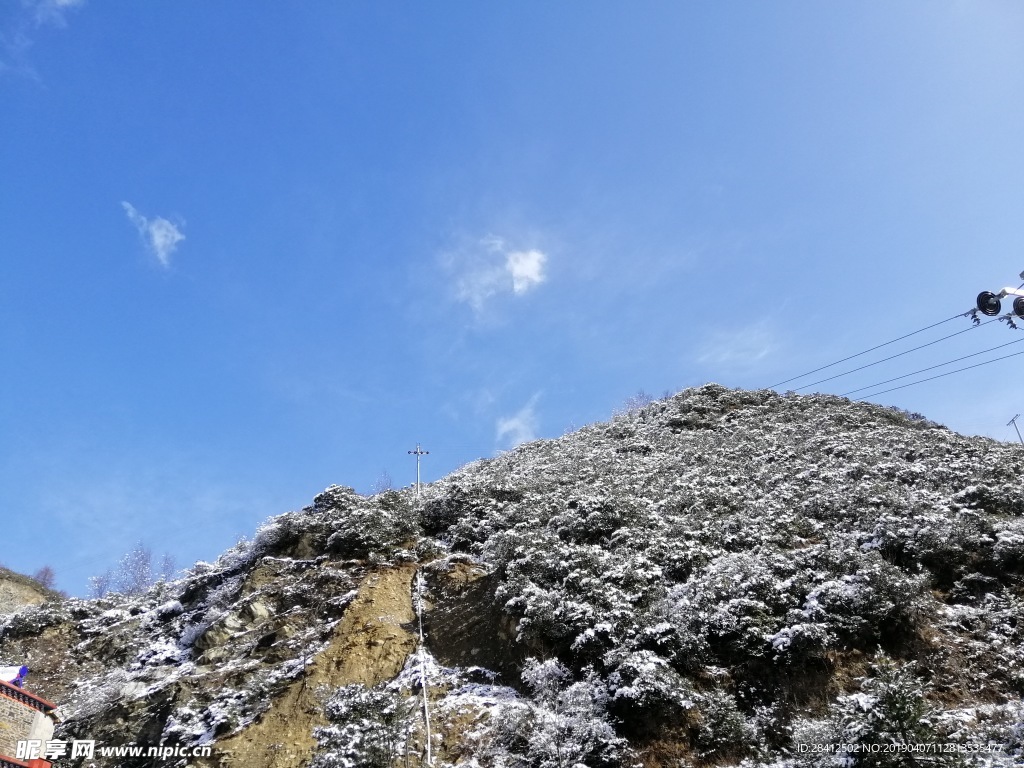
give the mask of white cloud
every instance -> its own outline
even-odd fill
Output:
[[[535,411],[536,402],[539,398],[539,393],[533,396],[519,411],[510,416],[499,418],[496,423],[496,440],[500,446],[507,448],[513,448],[519,445],[536,439],[539,426],[539,420]]]
[[[514,294],[523,294],[532,287],[541,283],[546,279],[544,272],[546,257],[542,252],[536,250],[509,252],[506,262],[506,268],[511,276]]]
[[[163,267],[168,268],[170,264],[170,260],[179,242],[186,239],[179,226],[162,217],[147,218],[143,215],[128,202],[121,203],[129,219],[137,228],[146,245]]]
[[[491,235],[445,254],[442,260],[443,265],[454,278],[454,289],[457,300],[468,304],[479,313],[489,299],[502,294],[522,295],[546,280],[545,267],[548,257],[539,250],[512,251],[502,238]]]

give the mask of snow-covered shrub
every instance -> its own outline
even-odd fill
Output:
[[[968,710],[953,711],[948,719],[953,720],[948,738],[956,741],[990,745],[998,749],[993,756],[998,755],[989,765],[993,768],[1007,766],[1018,768],[1024,764],[1024,701],[1018,700],[999,705],[984,705]]]
[[[446,489],[445,494],[429,499],[423,507],[421,514],[424,533],[429,536],[441,536],[467,512],[469,494],[464,488],[454,485]]]
[[[181,648],[192,648],[200,637],[210,628],[210,623],[203,621],[186,624],[183,628],[178,641]]]
[[[570,670],[556,660],[540,661],[528,659],[522,678],[533,693],[534,700],[529,706],[503,707],[495,718],[491,762],[497,765],[520,765],[532,768],[611,768],[619,765],[626,748],[626,741],[617,735],[607,716],[608,695],[603,683],[591,672],[574,683]]]
[[[913,672],[911,665],[900,665],[885,655],[880,655],[871,666],[872,675],[861,679],[861,691],[841,696],[833,703],[827,718],[819,720],[801,720],[794,724],[791,751],[795,765],[801,768],[912,768],[930,766],[958,766],[964,764],[963,758],[954,753],[939,752],[938,745],[949,742],[955,737],[940,721],[939,711],[927,701],[928,687]]]
[[[706,647],[694,643],[694,638],[690,636],[683,637],[672,623],[662,620],[657,611],[665,604],[663,600],[652,612],[651,619],[656,622],[645,625],[641,623],[624,644],[624,650],[633,651],[648,651],[665,660],[675,669],[682,673],[693,673],[699,668],[703,659],[708,655]]]
[[[804,622],[805,615],[803,611],[791,611],[789,616],[793,621],[768,638],[775,652],[774,660],[792,664],[804,664],[810,659],[820,656],[824,650],[834,644],[836,637],[827,624],[822,622]]]
[[[691,682],[673,669],[663,658],[649,651],[612,652],[605,661],[605,667],[610,670],[607,676],[607,685],[611,695],[610,705],[615,713],[625,722],[639,723],[648,722],[652,724],[670,722],[680,724],[695,706],[697,695]]]
[[[923,599],[926,583],[923,577],[912,576],[885,561],[874,552],[854,553],[848,551],[846,555],[851,561],[843,565],[852,571],[819,584],[808,593],[802,610],[808,620],[825,624],[843,643],[863,646],[900,640],[915,632],[923,610]]]
[[[755,729],[746,719],[740,710],[734,697],[724,691],[714,690],[700,696],[698,705],[699,723],[694,741],[699,754],[704,758],[740,757],[754,747],[757,734]]]
[[[311,763],[311,768],[390,768],[403,749],[408,722],[414,705],[392,689],[382,687],[368,688],[360,684],[339,687],[327,701],[324,710],[330,725],[314,728],[314,735],[318,742],[318,749]]]
[[[930,572],[932,582],[937,588],[948,589],[956,581],[976,567],[977,561],[989,559],[993,542],[991,526],[981,514],[972,510],[951,511],[947,509],[925,508],[912,511],[878,515],[869,544],[887,559],[898,566],[911,570],[926,569]]]
[[[627,414],[634,414],[639,412],[654,402],[655,398],[642,389],[639,389],[636,393],[626,398],[621,406],[612,412],[616,416]]]
[[[517,618],[520,639],[537,647],[554,648],[571,656],[573,646],[580,655],[576,660],[578,667],[592,662],[609,648],[595,641],[617,637],[619,625],[635,623],[663,591],[660,569],[641,553],[624,550],[613,552],[598,545],[584,545],[563,541],[551,528],[523,525],[493,537],[490,546],[491,558],[501,579],[494,595],[506,611]],[[598,631],[598,625],[608,625]]]
[[[632,499],[616,500],[603,497],[570,498],[565,511],[551,518],[549,524],[564,541],[582,544],[609,543],[613,534],[620,529],[631,525],[635,526],[642,516]]]
[[[913,750],[916,745],[935,745],[945,740],[938,730],[938,712],[925,700],[926,687],[908,665],[901,666],[883,654],[872,665],[872,676],[861,680],[861,692],[839,697],[834,712],[838,744],[858,745],[860,750],[849,755],[849,765],[855,768],[912,768],[916,766],[958,765],[957,755]],[[880,745],[877,751],[867,745]]]
[[[985,483],[969,486],[960,491],[953,497],[956,502],[977,511],[1000,515],[1017,516],[1024,515],[1024,492],[1019,483],[1019,473],[1013,473],[1011,482],[1005,482],[995,487]]]
[[[993,555],[1002,572],[1010,571],[1018,573],[1024,571],[1024,519],[1019,518],[998,523],[995,529],[996,542],[993,548]]]
[[[401,505],[388,506],[364,502],[339,514],[333,533],[328,538],[326,544],[327,551],[348,558],[367,558],[373,553],[382,554],[406,542],[415,536],[418,531],[418,522],[410,509]]]
[[[344,556],[364,558],[374,551],[381,551],[406,541],[419,532],[418,515],[399,492],[385,492],[369,500],[348,487],[332,486],[316,496],[312,505],[299,512],[288,513],[270,519],[259,528],[251,545],[244,550],[242,565],[247,565],[269,555],[308,559],[330,552]]]
[[[997,578],[975,572],[966,574],[952,585],[949,591],[949,601],[957,603],[972,603],[984,598],[987,594],[998,593],[1002,588]]]
[[[784,617],[790,609],[799,605],[800,582],[794,573],[793,560],[779,555],[737,553],[722,555],[682,584],[671,589],[662,610],[667,620],[675,626],[690,647],[712,649],[713,655],[724,661],[754,658],[768,654],[772,649],[769,639],[782,629]]]
[[[457,550],[468,551],[486,541],[500,528],[509,523],[503,513],[506,506],[513,500],[521,500],[522,493],[513,489],[495,487],[488,494],[482,489],[470,490],[455,484],[443,495],[429,499],[423,508],[421,517],[424,532],[428,535],[438,537]]]
[[[154,610],[154,614],[157,620],[162,621],[167,621],[183,613],[184,609],[180,601],[176,599],[165,602],[157,606]]]
[[[782,763],[788,768],[792,766],[802,768],[848,768],[848,756],[839,753],[835,748],[840,738],[835,720],[830,718],[820,719],[798,719],[792,726],[792,745],[789,751],[793,756],[792,762]]]
[[[243,564],[248,564],[266,556],[277,556],[286,554],[292,549],[302,533],[295,513],[287,513],[266,521],[258,528],[251,543],[247,546],[240,542],[239,553],[244,556]]]

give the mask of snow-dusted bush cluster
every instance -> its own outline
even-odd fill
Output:
[[[941,712],[925,698],[929,687],[915,674],[911,664],[900,664],[882,653],[871,666],[869,675],[860,679],[860,690],[839,696],[832,705],[826,719],[800,722],[794,733],[794,743],[805,748],[795,750],[798,764],[807,768],[912,768],[919,766],[958,766],[967,764],[963,754],[942,751],[943,746],[953,742],[955,735],[941,717]],[[827,746],[837,747],[832,750],[820,749]]]
[[[393,490],[376,496],[372,503],[359,497],[354,504],[351,493],[340,501],[332,488],[316,497],[314,504],[314,513],[334,516],[332,530],[326,541],[326,551],[343,557],[365,558],[374,553],[383,553],[413,539],[419,531],[418,521],[404,496]]]
[[[398,756],[404,752],[406,738],[411,727],[412,703],[392,687],[378,686],[370,689],[360,683],[337,688],[325,702],[324,712],[331,725],[316,728],[314,734],[318,742],[318,749],[310,768],[390,768]]]
[[[641,407],[558,440],[533,444],[463,470],[427,490],[423,516],[425,531],[493,568],[495,606],[514,620],[517,640],[527,648],[559,659],[577,680],[599,679],[609,693],[608,709],[620,732],[642,742],[652,731],[675,733],[698,762],[789,749],[792,737],[787,725],[802,714],[824,713],[848,691],[842,684],[881,649],[899,658],[926,658],[920,670],[934,690],[979,696],[1020,695],[1024,656],[1016,611],[1024,583],[1024,454],[1013,446],[962,437],[915,415],[832,397],[782,397],[770,392],[741,392],[710,385]],[[950,606],[973,612],[970,624],[956,627]],[[773,728],[761,722],[770,708]]]
[[[584,766],[591,768],[609,768],[620,765],[629,748],[626,741],[617,734],[608,717],[608,692],[601,680],[591,673],[576,682],[566,667],[556,660],[541,662],[530,659],[521,676],[532,694],[532,700],[526,700],[502,707],[494,718],[491,742],[486,753],[489,762],[498,767],[561,768]]]
[[[246,569],[268,556],[312,559],[318,556],[333,555],[344,558],[366,558],[373,554],[385,554],[416,537],[420,529],[418,516],[406,496],[396,491],[387,491],[369,499],[344,486],[331,486],[316,496],[311,505],[298,512],[291,512],[270,518],[259,527],[252,541],[242,541],[222,556],[217,569],[231,572]]]

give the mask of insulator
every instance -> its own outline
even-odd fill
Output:
[[[1017,297],[1013,303],[1013,311],[1015,315],[1019,317],[1024,318],[1024,297]]]
[[[987,291],[982,291],[977,298],[977,309],[987,316],[996,316],[1001,310],[1001,301],[994,293]]]

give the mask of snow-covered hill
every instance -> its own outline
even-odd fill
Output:
[[[420,765],[425,756],[424,697],[430,714],[431,754],[437,766],[986,765],[1024,765],[1024,484],[1024,447],[958,435],[917,416],[839,398],[739,391],[708,384],[554,440],[531,443],[494,459],[478,461],[427,487],[419,500],[395,491],[368,498],[334,485],[303,510],[269,520],[250,541],[139,598],[53,602],[12,615],[0,627],[0,658],[29,658],[38,692],[63,706],[62,738],[189,748],[207,744],[211,756],[165,760],[126,757],[65,760],[58,765],[337,766]],[[425,584],[420,645],[415,584]]]

